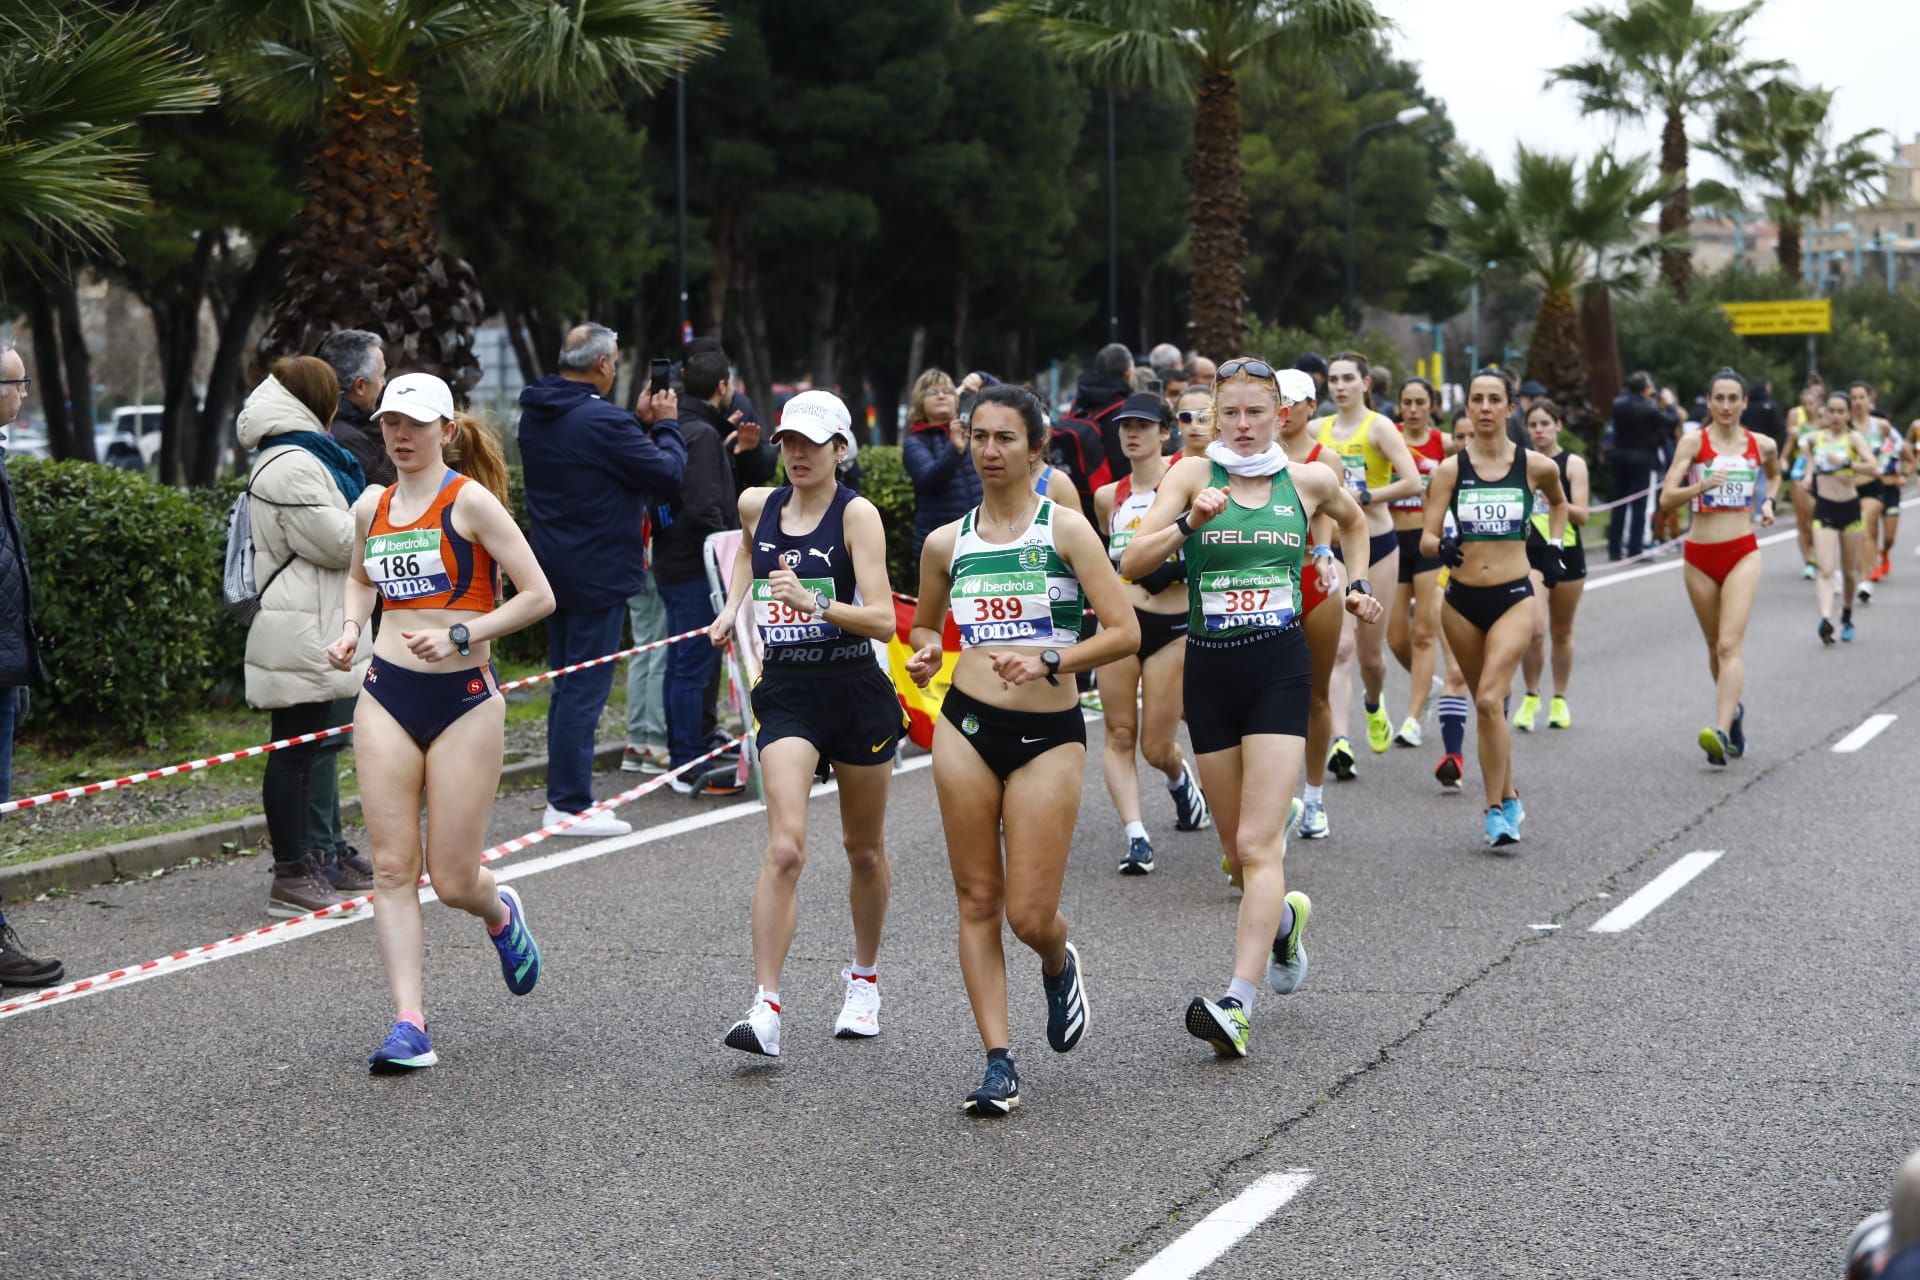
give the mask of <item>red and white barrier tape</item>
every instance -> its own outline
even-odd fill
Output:
[[[0,1004],[0,1020],[57,1003],[103,987],[140,980],[163,971],[199,964],[230,950],[268,936],[283,936],[321,921],[346,917],[372,904],[372,894],[365,894],[341,903],[195,947],[44,990]],[[727,743],[667,773],[660,775],[550,826],[533,831],[481,852],[481,863],[494,862],[556,836],[587,819],[612,810],[670,783],[672,779],[738,746],[744,738],[737,736]],[[430,885],[424,874],[417,883],[422,886]]]
[[[1589,504],[1589,514],[1614,509],[1635,501],[1649,497],[1657,492],[1660,486],[1657,482],[1638,492],[1600,504]]]
[[[149,781],[197,771],[302,745],[352,732],[352,725],[348,724],[264,744],[76,787],[0,802],[1,814],[89,796]],[[504,693],[694,637],[706,635],[706,629],[700,628],[576,664],[552,670],[501,685],[500,690]]]

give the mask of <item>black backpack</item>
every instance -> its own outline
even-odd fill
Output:
[[[1055,419],[1049,437],[1049,459],[1052,465],[1066,471],[1081,496],[1084,509],[1091,513],[1093,492],[1113,479],[1099,419],[1077,416],[1070,411]]]

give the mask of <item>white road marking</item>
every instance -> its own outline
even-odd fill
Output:
[[[1721,857],[1725,851],[1695,851],[1684,855],[1654,879],[1603,916],[1590,927],[1590,932],[1619,933],[1631,928]]]
[[[1834,753],[1851,753],[1859,751],[1894,722],[1898,718],[1896,714],[1876,714],[1869,717],[1861,724],[1835,744],[1831,749]]]
[[[1262,1176],[1228,1203],[1213,1211],[1130,1275],[1129,1280],[1188,1280],[1206,1268],[1304,1189],[1315,1176],[1305,1168],[1295,1168]]]
[[[1659,563],[1611,573],[1595,573],[1589,576],[1586,590],[1590,592],[1628,581],[1678,569],[1684,564],[1683,555],[1676,555],[1673,559]],[[1792,528],[1758,538],[1758,546],[1764,548],[1793,538],[1797,535]]]

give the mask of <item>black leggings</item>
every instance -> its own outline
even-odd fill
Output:
[[[317,755],[329,747],[337,751],[336,738],[273,752],[267,758],[262,787],[262,800],[275,863],[284,865],[300,860],[310,851],[312,840],[309,815],[310,769]],[[275,741],[334,727],[335,703],[323,701],[271,710],[271,738]]]

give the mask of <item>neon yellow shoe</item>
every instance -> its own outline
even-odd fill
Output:
[[[1548,725],[1553,729],[1566,729],[1571,727],[1570,707],[1563,696],[1555,695],[1550,702]]]
[[[1537,694],[1525,694],[1519,708],[1515,713],[1512,720],[1513,727],[1520,732],[1530,732],[1534,730],[1536,716],[1540,700]]]
[[[1369,745],[1374,754],[1382,754],[1389,750],[1394,730],[1383,700],[1382,704],[1365,712]]]

